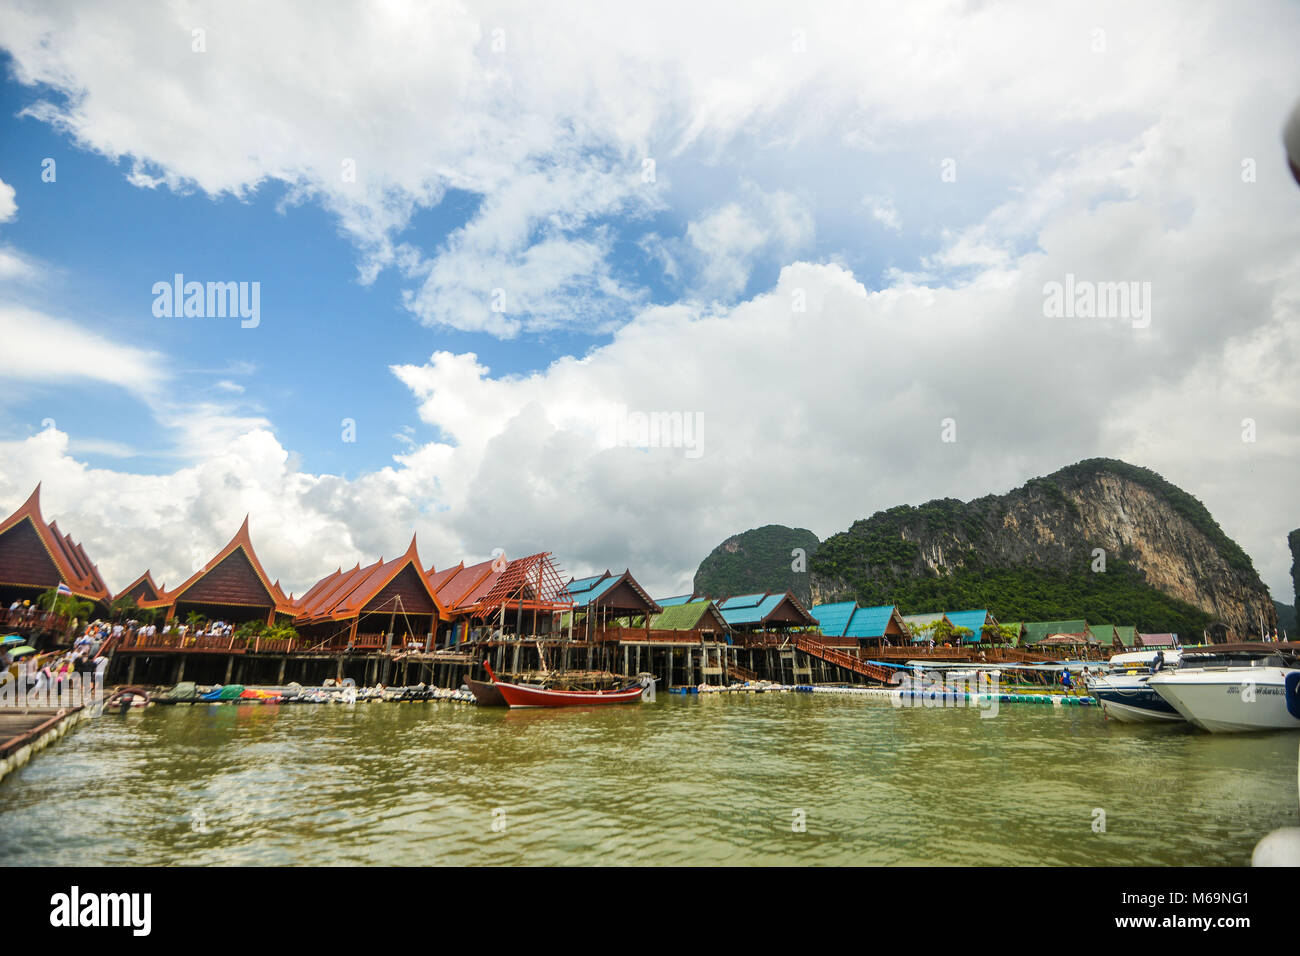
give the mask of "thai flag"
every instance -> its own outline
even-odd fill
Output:
[[[59,582],[56,592],[58,596],[71,596],[72,593],[69,587],[65,583]]]

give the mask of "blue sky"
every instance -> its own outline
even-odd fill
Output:
[[[194,555],[222,545],[248,512],[265,561],[299,591],[334,566],[397,552],[416,530],[427,564],[547,547],[576,573],[631,566],[657,593],[683,592],[700,557],[727,534],[775,521],[830,534],[882,507],[1006,490],[1078,459],[1104,454],[1151,467],[1203,499],[1280,595],[1289,587],[1285,532],[1300,524],[1289,480],[1300,454],[1294,369],[1297,203],[1277,133],[1300,85],[1295,7],[1267,2],[1249,22],[1207,7],[1064,4],[1049,10],[933,2],[902,10],[757,5],[741,23],[722,4],[617,13],[596,5],[562,18],[506,3],[345,6],[304,34],[298,9],[195,4],[138,22],[102,6],[0,4],[0,201],[0,285],[2,504],[16,504],[41,479],[51,514],[67,516],[110,578],[183,573]],[[1043,284],[1066,276],[1152,284],[1155,322],[1044,321]],[[260,282],[261,322],[154,317],[152,286],[180,272],[189,280]],[[598,438],[613,416],[658,411],[699,416],[707,450],[610,448]],[[959,423],[956,444],[937,440],[948,417]],[[57,160],[57,182],[40,181],[42,158]],[[1258,441],[1242,443],[1244,419],[1258,422]],[[356,420],[356,442],[342,441],[342,420]]]

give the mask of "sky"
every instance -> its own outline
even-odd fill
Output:
[[[0,3],[0,511],[12,511],[40,481],[45,515],[82,542],[113,590],[145,571],[175,586],[232,537],[245,515],[267,571],[298,594],[333,569],[401,554],[414,531],[426,566],[551,550],[570,574],[629,568],[653,595],[684,593],[700,560],[727,535],[770,523],[807,527],[823,538],[891,505],[1001,493],[1084,457],[1109,456],[1152,468],[1202,500],[1284,603],[1292,598],[1286,532],[1300,525],[1300,191],[1287,170],[1280,131],[1300,92],[1300,6],[1290,2],[1212,3],[712,3],[648,4],[176,2],[143,11],[132,3]],[[207,301],[207,283],[239,283],[247,309],[231,316]],[[189,314],[160,300],[178,277],[202,284]],[[1055,310],[1052,286],[1100,293]],[[641,434],[649,420],[682,426]]]

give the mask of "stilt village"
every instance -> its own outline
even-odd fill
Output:
[[[513,678],[597,689],[638,674],[653,674],[662,689],[741,682],[888,684],[896,671],[889,664],[919,659],[1030,664],[1063,657],[1102,659],[1116,650],[1174,646],[1176,635],[1139,634],[1135,628],[1076,621],[1001,623],[983,609],[904,615],[898,607],[862,607],[851,601],[805,607],[792,592],[651,597],[629,569],[576,578],[566,575],[551,552],[425,567],[414,536],[403,555],[328,573],[301,595],[287,594],[258,559],[247,518],[224,546],[186,580],[171,588],[156,583],[148,569],[119,591],[111,592],[82,546],[41,513],[39,485],[22,506],[0,524],[0,621],[35,650],[64,647],[87,627],[98,627],[96,657],[107,660],[107,684],[157,687],[188,682],[213,685],[337,684],[454,687],[485,676],[485,665]]]

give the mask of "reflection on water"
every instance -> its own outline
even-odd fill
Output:
[[[161,707],[86,723],[0,784],[0,863],[11,864],[620,864],[1247,864],[1255,842],[1272,828],[1297,825],[1296,735],[1207,735],[1182,727],[1139,727],[1105,722],[1095,709],[1015,705],[986,720],[975,710],[896,709],[885,702],[803,695],[661,698],[656,704],[598,709],[506,711],[441,703],[294,707]],[[1105,811],[1105,833],[1093,832],[1097,808]],[[796,833],[796,811],[803,811],[807,831]]]

